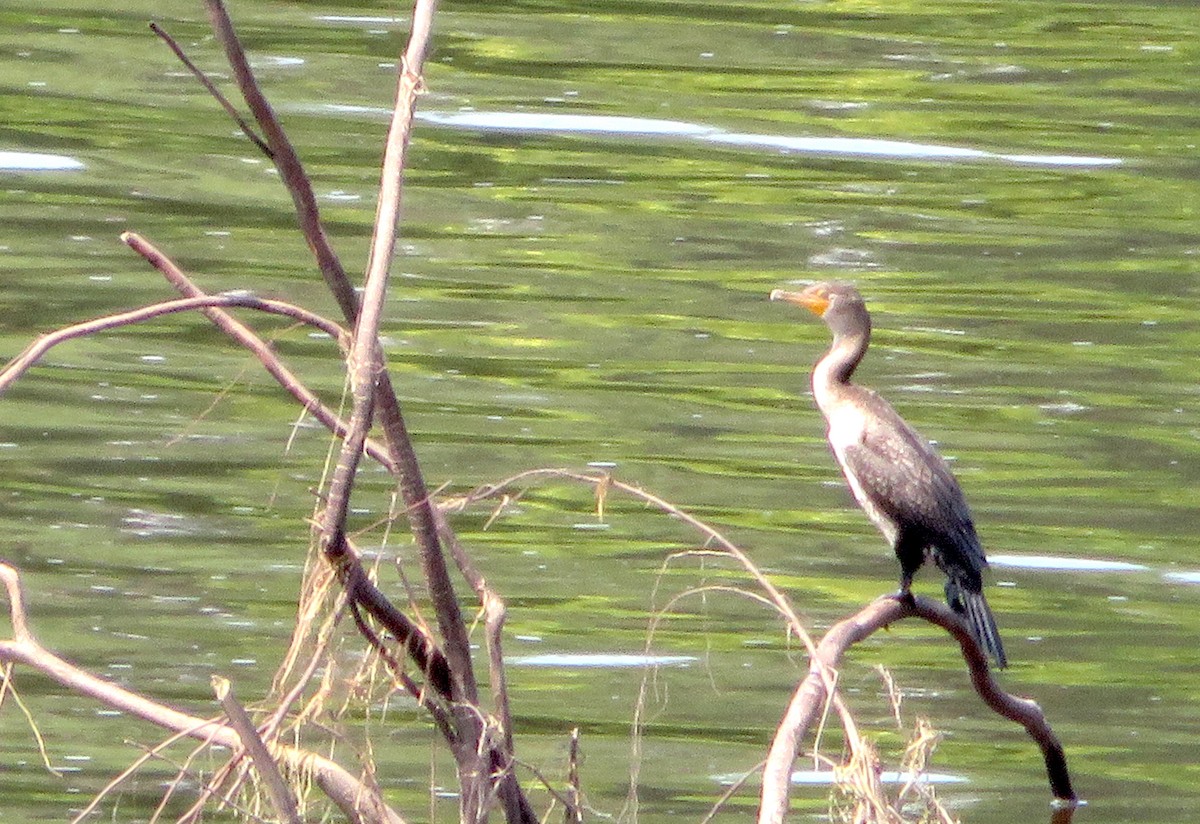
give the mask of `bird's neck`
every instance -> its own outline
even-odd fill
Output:
[[[865,333],[836,334],[832,346],[817,363],[812,374],[813,391],[819,407],[824,411],[845,397],[847,391],[851,385],[850,379],[867,350],[870,335],[869,331]]]

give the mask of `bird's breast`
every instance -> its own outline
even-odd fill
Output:
[[[828,407],[822,406],[821,410],[827,421],[827,438],[836,455],[841,459],[845,449],[863,443],[868,425],[867,415],[860,407],[852,403],[835,403]]]
[[[847,451],[863,445],[868,432],[869,418],[866,410],[862,405],[851,402],[833,402],[822,406],[818,397],[818,404],[827,422],[827,439],[855,500],[871,521],[882,533],[890,544],[894,545],[899,531],[894,520],[886,515],[866,488],[871,479],[861,478],[851,468],[847,456]]]

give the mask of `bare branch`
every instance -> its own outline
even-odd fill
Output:
[[[945,629],[959,642],[963,656],[968,666],[973,686],[980,697],[991,709],[1005,718],[1021,725],[1042,750],[1051,789],[1056,800],[1069,802],[1078,800],[1070,778],[1062,745],[1046,719],[1039,705],[1030,699],[1015,696],[1000,688],[989,667],[987,657],[961,618],[944,604],[925,598],[917,598],[910,606],[912,614]]]
[[[209,742],[231,749],[241,749],[241,739],[231,726],[193,716],[151,700],[90,674],[55,655],[40,644],[28,628],[23,589],[17,569],[8,563],[0,562],[0,580],[7,591],[10,618],[14,632],[13,640],[0,640],[0,662],[14,662],[32,667],[63,686],[153,724],[203,742]],[[354,824],[403,824],[403,818],[388,806],[372,788],[360,781],[335,762],[324,757],[295,747],[281,746],[278,753],[289,769],[299,772],[311,772],[315,782],[330,799]]]
[[[512,720],[505,667],[503,661],[502,632],[507,613],[506,605],[501,597],[489,586],[485,577],[477,568],[441,510],[435,509],[434,514],[439,526],[439,534],[462,575],[475,592],[484,613],[489,665],[489,681],[491,688],[493,710],[502,728],[505,749],[511,757],[514,751],[512,735]]]
[[[422,553],[422,561],[453,670],[460,675],[456,680],[465,700],[476,701],[474,681],[470,665],[469,644],[437,536],[437,531],[421,471],[375,338],[380,306],[371,310],[374,316],[361,323],[359,300],[324,231],[310,181],[289,139],[256,81],[231,20],[221,0],[206,0],[213,28],[226,53],[241,93],[262,130],[282,179],[293,198],[302,231],[324,277],[348,321],[363,330],[357,353],[349,358],[352,371],[358,363],[363,394],[371,386],[377,394],[380,418],[392,458],[384,463],[399,478],[412,529]],[[435,4],[432,0],[418,0],[398,84],[396,105],[389,134],[368,277],[375,270],[374,286],[366,287],[381,294],[386,286],[399,212],[403,166],[416,99],[423,87],[421,73],[428,46]],[[332,484],[324,532],[328,545],[338,554],[339,528],[329,528],[344,521],[344,511],[361,447],[345,443],[339,460],[341,479]],[[371,417],[365,397],[356,406],[362,432],[356,433],[352,424],[340,431],[341,436],[364,441]]]
[[[997,713],[1022,725],[1042,749],[1053,794],[1057,800],[1075,801],[1061,745],[1035,701],[1015,697],[1001,689],[991,674],[986,656],[961,618],[944,605],[925,598],[906,600],[886,596],[873,602],[855,615],[836,624],[825,634],[811,660],[809,674],[798,687],[774,738],[764,771],[759,819],[760,824],[780,824],[786,816],[792,766],[803,739],[827,699],[827,686],[823,673],[838,666],[846,651],[878,630],[906,618],[918,617],[945,629],[959,642],[973,685],[983,701]]]
[[[962,620],[945,605],[923,598],[903,602],[884,596],[829,630],[817,645],[812,642],[787,601],[750,559],[718,531],[659,497],[605,475],[551,468],[527,471],[440,504],[443,511],[456,511],[474,502],[493,498],[510,499],[512,487],[548,479],[574,480],[596,487],[598,495],[620,491],[654,506],[699,531],[713,547],[736,559],[751,575],[767,595],[751,597],[768,602],[786,618],[790,627],[810,650],[809,673],[798,688],[777,733],[764,772],[759,822],[782,822],[787,809],[792,766],[804,735],[831,705],[839,714],[853,761],[873,759],[869,746],[859,735],[855,723],[836,690],[837,667],[847,649],[886,625],[910,617],[919,617],[947,630],[960,644],[974,686],[983,701],[997,713],[1022,725],[1042,750],[1054,799],[1069,805],[1076,801],[1062,747],[1035,701],[1015,697],[1001,689],[989,670],[987,658]],[[716,550],[693,550],[679,554],[708,553]]]
[[[217,295],[188,298],[163,302],[69,326],[44,335],[37,339],[0,371],[0,395],[53,347],[66,341],[179,312],[215,307],[243,307],[288,317],[319,329],[339,341],[346,334],[338,325],[300,307],[281,301],[265,299],[242,293],[227,293]]]
[[[323,424],[337,437],[343,438],[348,426],[310,390],[305,386],[297,376],[285,367],[268,344],[251,329],[221,309],[209,308],[200,311],[225,334],[255,355],[267,371],[279,384],[299,401],[305,410]],[[168,282],[186,297],[202,297],[207,295],[165,254],[144,237],[132,232],[126,232],[121,235],[122,240],[165,276]],[[368,439],[365,448],[367,454],[394,473],[395,466],[385,448],[377,442]],[[338,343],[344,349],[349,343],[349,334],[342,330],[342,336]]]
[[[580,732],[578,727],[574,727],[570,734],[568,753],[567,782],[567,792],[564,804],[564,818],[565,824],[583,824],[583,796],[581,785],[579,766],[580,760]]]
[[[303,232],[325,278],[347,318],[355,324],[355,339],[348,359],[354,407],[330,485],[318,542],[345,585],[361,588],[365,576],[345,541],[345,517],[351,490],[376,405],[392,459],[388,465],[397,476],[412,531],[420,549],[422,564],[450,665],[452,698],[461,729],[456,757],[465,786],[472,775],[482,789],[464,791],[462,810],[470,820],[482,815],[493,791],[484,786],[495,779],[509,818],[536,821],[507,764],[509,759],[489,744],[484,746],[485,728],[481,723],[466,627],[448,573],[428,492],[397,400],[384,367],[377,332],[394,246],[404,162],[416,99],[423,89],[422,72],[436,2],[432,0],[416,0],[409,41],[401,66],[396,103],[387,143],[370,261],[361,305],[324,232],[310,183],[275,114],[258,87],[222,0],[206,0],[215,33],[225,50],[241,92],[264,135],[280,175],[292,195]]]
[[[158,37],[163,40],[176,56],[236,123],[241,131],[269,158],[274,159],[274,152],[241,115],[232,104],[200,68],[194,64],[178,44],[176,40],[156,23],[152,22],[148,25]]]
[[[429,688],[440,698],[451,701],[452,691],[450,670],[443,652],[424,628],[410,619],[390,601],[372,580],[358,561],[356,552],[347,543],[347,548],[354,556],[353,563],[345,563],[339,573],[351,604],[359,606],[381,624],[405,649],[407,653],[427,679]]]
[[[212,681],[215,694],[231,724],[238,734],[244,747],[249,754],[266,788],[272,805],[282,820],[288,824],[301,824],[295,795],[285,781],[267,745],[262,739],[245,709],[235,698],[230,680],[214,674]]]
[[[257,83],[228,13],[221,0],[205,0],[215,34],[224,49],[239,88],[269,147],[269,156],[275,164],[293,200],[301,230],[317,259],[319,268],[346,319],[351,323],[357,315],[358,302],[352,285],[326,236],[310,181],[294,148]]]

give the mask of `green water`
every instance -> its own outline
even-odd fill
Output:
[[[431,485],[459,491],[533,467],[601,465],[722,528],[775,576],[816,629],[895,586],[896,562],[841,486],[807,392],[807,369],[827,342],[822,325],[765,299],[771,288],[824,277],[855,280],[874,309],[875,341],[861,374],[952,458],[996,566],[989,593],[1013,664],[1002,683],[1040,701],[1064,742],[1088,822],[1187,822],[1200,802],[1197,618],[1198,293],[1197,18],[1192,3],[1151,2],[447,3],[439,10],[387,324],[389,361]],[[24,569],[36,628],[48,645],[97,672],[207,715],[210,673],[227,674],[247,701],[266,688],[286,640],[328,441],[253,364],[198,317],[178,317],[61,347],[0,400],[0,554]],[[81,161],[78,171],[0,172],[0,351],[6,359],[47,329],[170,296],[158,276],[115,239],[129,228],[160,244],[208,290],[248,288],[334,314],[273,173],[145,26],[155,18],[210,72],[225,71],[198,2],[75,2],[0,7],[0,151],[44,152]],[[728,564],[663,560],[699,540],[674,521],[614,497],[598,529],[590,490],[544,484],[484,532],[487,507],[456,522],[491,582],[509,601],[509,654],[641,653],[651,609],[694,585],[742,581]],[[238,3],[230,9],[313,179],[332,238],[352,272],[364,265],[382,133],[407,8],[330,3]],[[640,776],[642,818],[699,820],[723,785],[758,762],[803,665],[770,615],[744,599],[712,595],[682,600],[656,636],[655,652],[698,659],[659,672]],[[1045,820],[1049,798],[1038,752],[1024,734],[980,709],[945,638],[906,624],[863,645],[842,675],[865,725],[894,759],[898,744],[872,665],[889,665],[917,713],[946,733],[933,768],[968,780],[941,790],[966,823]],[[16,680],[65,779],[44,772],[24,719],[10,702],[0,709],[0,821],[63,820],[104,784],[159,735],[19,672]],[[551,776],[562,775],[568,729],[583,727],[584,787],[597,810],[617,814],[624,802],[638,669],[512,666],[519,755]],[[426,819],[430,732],[402,711],[371,726],[383,781],[406,816]],[[343,385],[332,345],[275,321],[252,318],[305,381],[336,406]],[[111,820],[146,820],[174,767],[150,768],[104,811]],[[389,510],[385,475],[368,469],[355,502],[364,529]],[[1030,555],[1139,565],[1126,571],[1034,569]],[[797,820],[821,820],[823,788],[797,788]],[[387,535],[386,556],[412,559],[402,527]],[[752,792],[725,819],[745,818]]]

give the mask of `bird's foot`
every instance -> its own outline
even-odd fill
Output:
[[[894,593],[889,597],[908,607],[915,607],[915,598],[909,588],[901,588]]]

